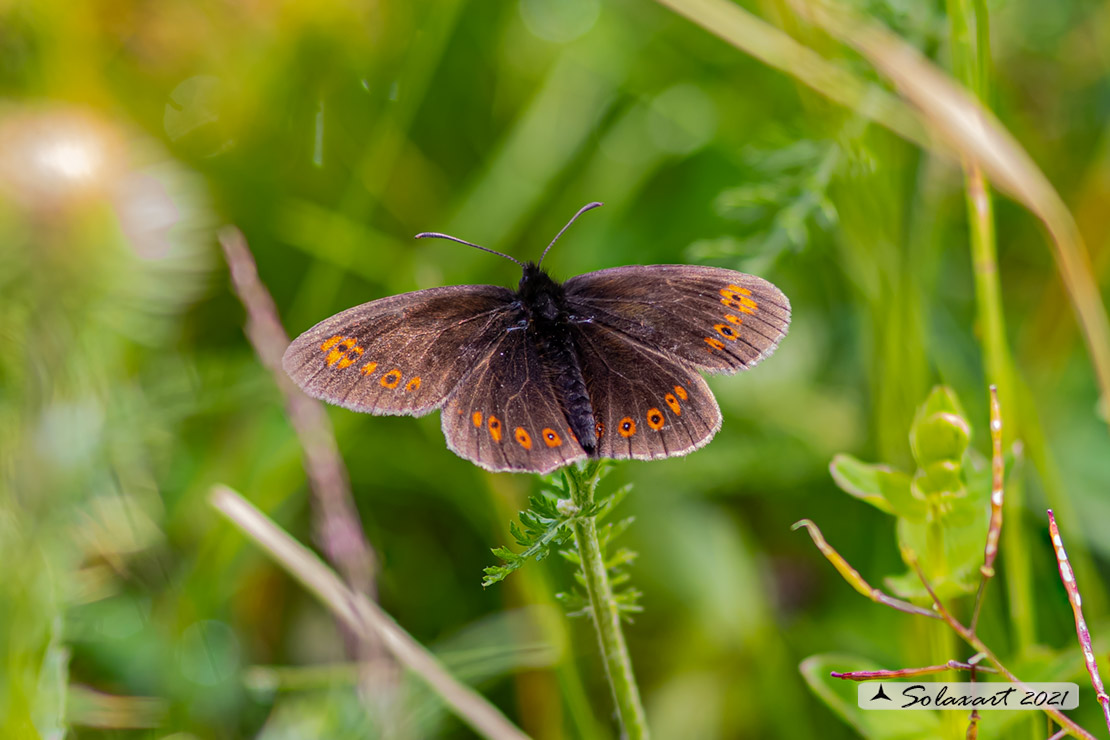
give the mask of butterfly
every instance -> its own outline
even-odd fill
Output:
[[[290,344],[282,361],[287,374],[310,396],[353,410],[379,415],[423,415],[440,408],[447,447],[486,470],[544,473],[587,458],[654,459],[688,454],[710,442],[722,424],[720,408],[700,373],[731,373],[750,368],[772,353],[788,329],[791,303],[779,289],[760,277],[717,267],[680,265],[623,266],[583,274],[560,283],[541,268],[543,257],[581,214],[602,204],[592,202],[578,211],[545,249],[538,263],[525,263],[494,250],[437,232],[416,235],[449,239],[511,259],[524,271],[516,291],[497,286],[471,285],[434,288],[379,299],[346,310],[315,325]]]

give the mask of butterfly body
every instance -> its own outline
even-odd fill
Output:
[[[722,268],[681,265],[624,266],[583,274],[560,283],[533,263],[520,263],[524,271],[516,290],[483,284],[428,289],[372,301],[327,318],[294,340],[282,358],[285,371],[308,395],[363,413],[419,416],[441,408],[443,432],[450,450],[490,471],[545,472],[589,457],[654,459],[686,454],[708,443],[721,426],[721,412],[701,373],[732,373],[751,367],[772,353],[789,326],[791,304],[778,288],[762,278]]]
[[[528,341],[534,346],[552,386],[559,398],[574,437],[587,455],[597,456],[596,422],[583,372],[572,324],[576,318],[572,315],[563,285],[553,279],[537,265],[529,262],[525,266],[517,293],[527,324]]]

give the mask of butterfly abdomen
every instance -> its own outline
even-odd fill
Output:
[[[597,447],[596,422],[577,351],[572,338],[565,327],[560,327],[561,331],[548,344],[546,351],[542,352],[545,366],[551,375],[552,384],[564,406],[564,411],[567,421],[579,444],[589,455],[595,456]]]
[[[573,338],[565,294],[562,286],[537,267],[529,264],[525,269],[518,291],[523,306],[528,317],[528,336],[541,359],[549,380],[559,399],[567,422],[576,440],[586,453],[594,457],[597,453],[596,423],[576,344]]]

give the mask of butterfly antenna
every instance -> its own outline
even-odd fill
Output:
[[[537,265],[541,264],[547,253],[569,227],[583,214],[588,211],[603,205],[601,202],[591,202],[578,210],[577,212],[558,233],[544,251]]]
[[[418,239],[425,238],[437,238],[449,240],[500,256],[509,260],[523,267],[524,265],[521,261],[511,256],[495,250],[446,234],[435,232],[422,232],[414,236]]]

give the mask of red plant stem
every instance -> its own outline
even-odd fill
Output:
[[[995,574],[993,567],[998,551],[998,546],[1002,524],[1004,488],[1004,460],[1002,452],[1002,422],[997,387],[993,385],[990,388],[990,427],[992,443],[992,485],[990,522],[984,552],[984,563],[980,570],[987,579]]]
[[[978,726],[980,717],[977,710],[973,710],[970,716],[969,724],[965,736],[965,740],[977,740],[978,736]]]
[[[997,556],[1003,519],[1004,485],[1004,458],[1002,452],[1002,420],[997,386],[992,384],[989,388],[990,398],[990,434],[992,442],[992,486],[990,502],[991,510],[987,536],[984,548],[984,562],[980,569],[981,576],[973,607],[970,628],[972,632],[976,631],[988,582],[994,575],[994,563]],[[978,734],[979,710],[974,707],[970,715],[966,736],[967,740],[975,740]],[[972,682],[976,681],[976,671],[973,665],[970,678]],[[972,171],[979,174],[981,185],[981,172],[976,167]]]
[[[863,681],[885,679],[894,679],[902,677],[924,675],[944,672],[951,670],[977,671],[996,673],[994,669],[954,660],[951,660],[944,664],[914,668],[890,670],[840,672],[830,672],[832,677],[855,681]]]
[[[912,552],[904,552],[904,557],[914,569],[923,585],[934,602],[934,606],[938,613],[961,638],[977,651],[981,653],[1011,682],[1023,690],[1027,690],[1023,682],[1005,666],[977,635],[962,624],[946,609],[929,582],[916,557]],[[1057,709],[1045,707],[1041,709],[1071,734],[1084,740],[1097,740],[1095,737]]]
[[[1057,526],[1053,512],[1050,508],[1047,513],[1049,521],[1049,529],[1057,560],[1060,576],[1067,592],[1073,613],[1077,635],[1080,643],[1086,666],[1099,703],[1102,707],[1108,730],[1110,730],[1110,699],[1105,690],[1098,668],[1088,627],[1083,615],[1081,596]]]

